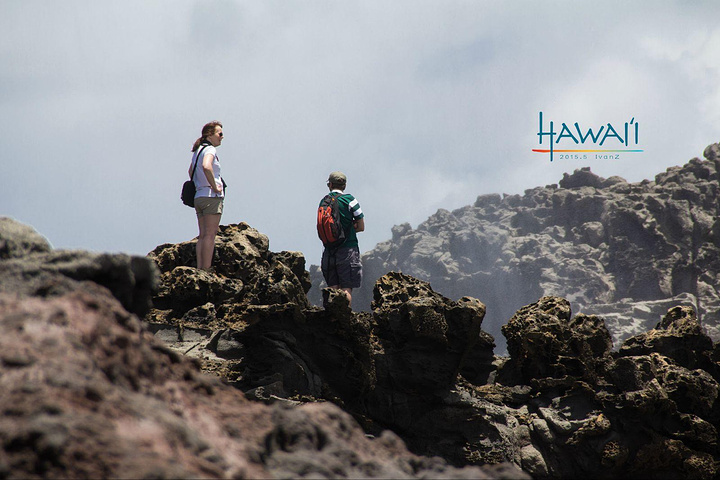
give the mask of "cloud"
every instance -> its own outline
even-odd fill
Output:
[[[360,238],[363,251],[390,237],[391,226],[409,221],[415,226],[440,208],[453,209],[472,203],[477,195],[488,193],[521,193],[525,188],[557,182],[564,173],[588,165],[601,176],[621,175],[635,182],[701,154],[707,144],[715,141],[720,122],[718,65],[720,31],[713,20],[719,11],[714,3],[640,2],[624,3],[412,1],[384,2],[291,1],[287,2],[215,1],[139,2],[26,1],[0,3],[0,139],[7,165],[0,186],[0,211],[33,225],[57,246],[146,253],[158,244],[191,239],[197,230],[193,212],[179,202],[179,190],[187,172],[191,146],[206,121],[222,120],[227,138],[218,152],[229,187],[223,223],[246,221],[271,237],[271,249],[303,250],[311,264],[319,261],[321,247],[314,230],[314,210],[324,192],[328,172],[340,169],[349,175],[349,190],[359,198],[367,217],[367,229]],[[536,153],[538,111],[557,121],[593,125],[638,120],[644,153],[617,161],[552,161]]]

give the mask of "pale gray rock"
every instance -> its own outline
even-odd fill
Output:
[[[49,252],[52,248],[48,240],[31,227],[8,217],[0,217],[0,260],[12,258],[20,258],[32,253],[42,253]]]

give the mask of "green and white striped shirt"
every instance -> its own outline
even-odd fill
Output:
[[[341,223],[346,235],[346,240],[341,246],[342,248],[349,247],[358,247],[358,243],[357,234],[353,222],[365,217],[358,201],[350,194],[346,194],[339,190],[333,190],[330,194],[338,197],[338,202],[340,207]]]

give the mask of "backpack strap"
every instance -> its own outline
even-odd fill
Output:
[[[203,144],[202,148],[199,151],[196,157],[196,158],[192,172],[190,175],[190,180],[193,180],[197,165],[198,162],[201,157],[202,150],[203,151],[210,144]]]

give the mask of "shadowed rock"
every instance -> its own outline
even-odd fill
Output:
[[[619,177],[602,178],[584,167],[564,176],[558,184],[528,189],[521,195],[481,194],[473,204],[451,211],[442,209],[414,228],[406,223],[392,228],[392,238],[363,254],[364,286],[353,294],[355,309],[370,311],[374,282],[389,271],[399,271],[430,283],[436,291],[452,299],[471,296],[490,306],[483,325],[496,339],[501,354],[506,348],[500,329],[517,310],[545,296],[559,296],[571,302],[577,312],[604,317],[616,348],[627,339],[653,328],[671,306],[681,305],[693,308],[707,334],[717,341],[720,337],[720,207],[719,145],[713,144],[705,150],[706,160],[693,159],[682,166],[672,167],[652,179],[632,184]],[[322,286],[322,279],[318,269],[311,268],[314,285]],[[319,289],[310,291],[314,304],[320,304]]]
[[[660,478],[666,475],[679,477],[714,478],[717,473],[718,448],[717,436],[720,420],[717,348],[701,330],[693,311],[685,307],[671,308],[656,329],[628,340],[617,353],[611,351],[610,337],[601,319],[580,314],[571,318],[569,302],[561,298],[546,297],[519,310],[502,330],[507,336],[510,359],[501,364],[494,389],[500,394],[507,393],[497,387],[504,384],[530,386],[527,404],[530,417],[531,442],[537,454],[526,469],[534,474],[552,471],[553,475],[568,478],[581,475],[616,477]]]
[[[58,296],[77,289],[77,282],[88,282],[105,287],[121,302],[124,308],[141,316],[149,311],[152,305],[152,297],[158,285],[155,263],[146,258],[121,254],[102,254],[80,251],[58,250],[50,250],[46,241],[31,228],[4,218],[0,223],[0,237],[6,246],[15,245],[10,250],[15,253],[4,261],[0,256],[0,292],[19,294],[23,296]]]
[[[200,305],[188,311],[168,329],[147,329],[143,322],[119,303],[129,291],[138,296],[138,272],[147,272],[150,285],[158,281],[153,262],[134,269],[132,257],[49,251],[0,261],[0,386],[0,476],[10,478],[358,478],[529,478],[512,466],[455,468],[440,458],[421,458],[409,452],[400,438],[388,431],[371,440],[351,416],[331,403],[287,401],[271,406],[249,400],[240,390],[200,371],[201,362],[166,346],[188,341],[197,349],[204,330],[183,325],[204,326],[230,318],[234,325],[257,331],[242,345],[242,331],[229,327],[217,331],[205,330],[212,339],[204,350],[231,367],[223,369],[224,377],[243,361],[256,361],[255,372],[267,367],[276,378],[282,364],[290,373],[286,379],[298,379],[311,370],[293,371],[293,366],[312,365],[308,348],[326,355],[339,345],[356,345],[356,339],[369,338],[367,325],[350,315],[337,320],[316,309],[304,312],[294,304],[293,293],[300,284],[289,266],[262,255],[246,261],[241,285],[252,285],[253,291],[238,296],[226,295],[233,284],[223,274],[200,272],[179,264],[169,267],[177,275],[165,277],[158,294],[181,298],[191,294]],[[347,361],[348,350],[333,354],[347,365],[344,378],[352,392],[370,388],[362,368],[370,362],[366,350],[355,366]],[[306,390],[320,396],[325,385],[318,376],[309,383],[284,383],[288,391]],[[242,303],[232,316],[224,310],[238,297]],[[275,299],[292,299],[286,303],[255,303]],[[293,325],[298,339],[290,338]],[[317,372],[333,367],[320,365]],[[326,329],[325,337],[314,336]]]
[[[713,342],[703,331],[694,311],[688,307],[678,306],[670,309],[654,329],[626,340],[620,349],[619,354],[625,356],[645,355],[652,352],[656,352],[670,358],[679,365],[692,369],[708,364],[705,354],[713,349]]]
[[[365,432],[383,439],[393,435],[381,432],[390,428],[414,453],[429,457],[439,456],[452,465],[516,465],[535,478],[670,476],[712,478],[717,474],[717,429],[720,422],[718,348],[702,331],[693,310],[666,300],[653,300],[653,309],[665,308],[666,316],[650,332],[639,332],[614,351],[610,332],[602,316],[581,313],[573,315],[569,299],[546,295],[517,310],[503,328],[510,358],[493,356],[494,338],[480,329],[485,317],[485,304],[471,297],[453,301],[435,291],[429,283],[399,272],[386,273],[375,283],[372,313],[352,311],[342,290],[323,289],[324,309],[292,301],[299,282],[286,273],[271,283],[273,252],[256,255],[250,248],[243,279],[216,272],[204,274],[212,285],[193,301],[200,305],[164,325],[156,310],[147,316],[153,330],[175,348],[199,359],[204,367],[263,404],[294,405],[328,399],[353,415]],[[304,427],[303,417],[293,412],[282,416],[294,425],[277,429],[271,444],[294,462],[312,451],[335,452],[322,447],[325,436],[314,427]],[[303,468],[321,475],[335,461],[308,459]],[[221,295],[230,280],[243,283],[243,292],[227,298]],[[249,302],[270,288],[282,303]],[[170,290],[164,300],[175,306],[182,303],[181,290]],[[492,196],[477,200],[480,208],[492,207],[505,200]],[[612,310],[612,321],[633,324],[636,319]],[[604,235],[605,224],[589,224],[586,235]],[[176,266],[177,278],[194,278],[193,268]],[[529,263],[538,244],[528,243],[524,253]],[[641,317],[647,302],[631,304]],[[543,270],[547,276],[556,265],[549,262]],[[398,228],[397,236],[407,234],[408,228]],[[596,187],[578,185],[573,192]],[[575,269],[576,283],[585,278]],[[581,215],[595,216],[591,208]],[[452,222],[448,211],[442,218]]]
[[[374,318],[377,323],[376,331],[384,351],[381,357],[386,370],[388,384],[399,390],[447,391],[455,381],[463,359],[479,339],[481,322],[485,314],[485,306],[475,299],[464,298],[457,302],[453,302],[433,291],[429,284],[399,273],[391,272],[378,280],[375,289],[375,299],[373,303]]]
[[[521,375],[514,382],[529,384],[534,380],[549,377],[560,379],[569,376],[595,384],[602,359],[609,355],[612,345],[610,335],[601,318],[581,314],[571,318],[570,304],[567,300],[556,297],[543,297],[537,303],[526,306],[519,310],[502,329],[507,341],[510,360],[505,366],[505,371],[516,370]],[[505,382],[514,383],[510,378],[505,378]]]

